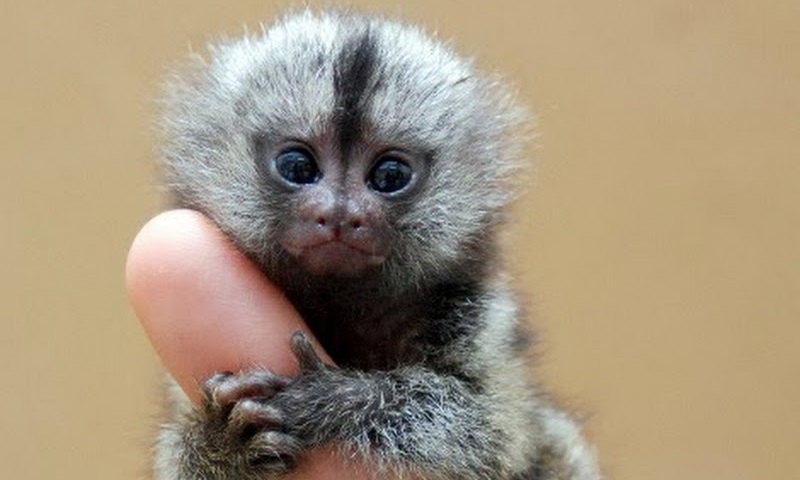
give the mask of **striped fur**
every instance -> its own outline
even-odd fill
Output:
[[[521,134],[525,113],[498,79],[478,74],[470,63],[416,27],[389,20],[338,12],[304,12],[286,17],[259,34],[212,46],[209,60],[198,57],[170,82],[165,114],[164,174],[175,204],[204,211],[285,291],[339,367],[320,366],[298,342],[295,351],[313,367],[275,394],[254,402],[249,398],[192,408],[179,396],[172,420],[163,428],[157,445],[156,468],[158,480],[238,480],[274,478],[289,470],[307,449],[335,443],[345,458],[365,458],[379,478],[478,479],[599,480],[592,450],[581,440],[578,426],[530,383],[525,322],[502,268],[496,238],[514,191],[513,179],[520,166]],[[399,199],[381,199],[381,224],[392,248],[380,267],[351,279],[310,276],[278,241],[305,194],[267,182],[257,162],[287,140],[300,141],[350,170],[386,147],[403,149],[420,172],[414,191]],[[231,422],[249,423],[253,409],[265,415],[280,412],[280,428],[232,428]],[[252,372],[219,380],[231,383],[253,381]]]

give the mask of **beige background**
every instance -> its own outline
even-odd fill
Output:
[[[520,203],[513,256],[521,286],[530,297],[543,338],[541,373],[563,399],[591,414],[587,424],[611,479],[800,479],[800,349],[800,4],[796,1],[727,1],[665,0],[467,2],[358,2],[424,22],[490,69],[504,72],[540,115],[537,186]],[[0,372],[0,479],[137,479],[146,477],[148,437],[154,421],[159,367],[126,302],[122,280],[125,251],[138,227],[159,208],[152,182],[154,99],[166,68],[222,31],[234,34],[269,18],[284,5],[267,2],[118,2],[4,0],[0,5],[0,276]]]

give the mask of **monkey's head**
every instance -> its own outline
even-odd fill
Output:
[[[520,154],[515,132],[524,114],[497,81],[476,75],[469,63],[413,27],[378,19],[339,13],[315,14],[307,12],[285,19],[261,34],[210,47],[210,60],[197,59],[171,81],[166,106],[164,159],[167,184],[179,205],[198,209],[213,218],[235,243],[273,277],[294,276],[355,278],[378,275],[410,286],[440,275],[458,275],[471,260],[482,258],[512,193],[509,183]]]

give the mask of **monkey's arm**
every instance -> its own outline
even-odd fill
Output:
[[[268,403],[285,414],[287,429],[311,447],[333,442],[363,457],[378,470],[412,474],[422,478],[505,478],[503,432],[490,421],[488,398],[480,394],[470,383],[449,375],[442,374],[423,366],[410,366],[388,371],[360,372],[327,367],[318,360],[310,345],[302,337],[294,336],[293,348],[303,367],[303,374]]]
[[[157,450],[157,469],[159,480],[229,480],[274,478],[291,469],[302,450],[333,443],[362,457],[377,471],[411,474],[425,479],[448,478],[504,478],[502,434],[491,424],[486,408],[466,383],[453,377],[443,376],[423,367],[408,367],[386,372],[358,372],[323,366],[304,337],[295,335],[293,346],[303,368],[303,375],[292,381],[261,371],[237,375],[218,374],[206,383],[204,406],[177,413],[176,422],[162,431]]]
[[[492,317],[473,332],[434,350],[438,359],[425,364],[411,365],[387,371],[354,371],[324,366],[303,336],[294,336],[293,349],[305,373],[292,381],[260,371],[237,375],[221,374],[207,382],[204,407],[178,412],[173,426],[162,431],[157,457],[159,480],[229,480],[273,478],[290,469],[303,450],[325,444],[340,445],[347,455],[359,454],[379,472],[394,472],[427,479],[595,480],[599,478],[593,454],[580,437],[578,426],[564,413],[552,407],[534,393],[526,380],[526,363],[520,359],[521,345],[514,345],[516,308],[503,294],[481,303],[493,306],[479,311]]]

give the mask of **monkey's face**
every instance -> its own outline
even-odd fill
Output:
[[[203,61],[172,83],[165,125],[167,136],[165,150],[167,180],[180,205],[196,208],[210,215],[244,252],[260,263],[269,274],[352,277],[380,274],[411,285],[445,272],[453,273],[479,256],[512,193],[507,181],[517,165],[519,146],[510,132],[524,116],[497,82],[476,75],[469,64],[415,28],[373,19],[355,22],[329,16],[305,14],[279,24],[262,35],[211,48],[211,62]]]
[[[272,202],[277,220],[273,225],[273,233],[279,247],[294,258],[311,275],[356,276],[381,266],[391,254],[393,241],[398,235],[395,226],[398,218],[402,216],[426,176],[427,164],[409,152],[367,144],[363,147],[350,149],[349,155],[345,156],[325,138],[285,141],[275,141],[262,137],[256,140],[254,150],[256,167],[266,194],[279,202]]]

